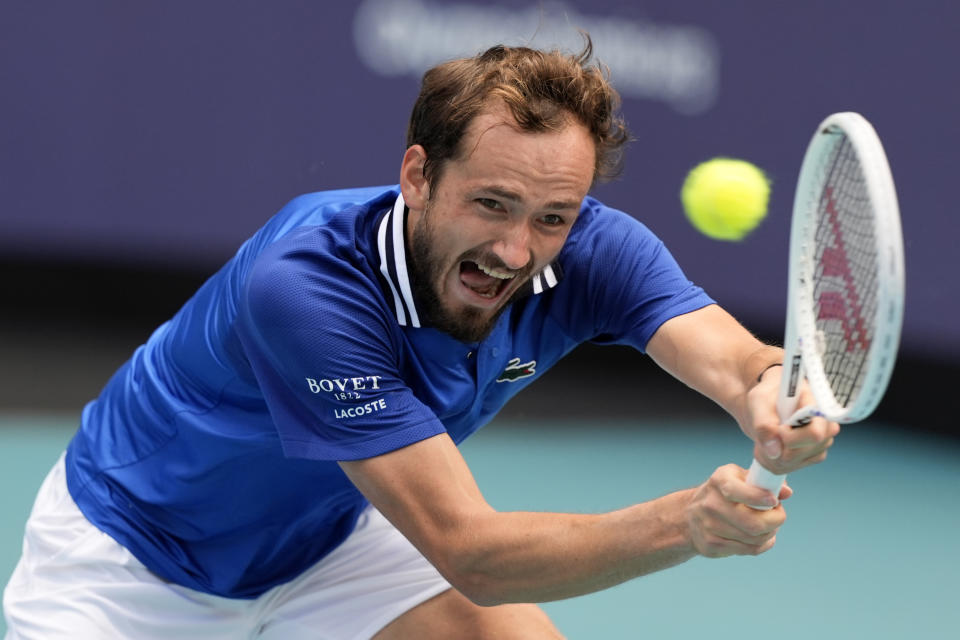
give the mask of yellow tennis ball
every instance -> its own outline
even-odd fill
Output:
[[[681,199],[686,215],[694,227],[706,235],[717,240],[738,241],[742,239],[760,223],[766,215],[770,191],[770,182],[764,173],[756,166],[746,161],[729,158],[715,158],[697,165],[688,173],[681,190]]]

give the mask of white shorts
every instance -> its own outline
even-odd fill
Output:
[[[22,556],[4,592],[3,602],[8,628],[6,640],[81,638],[85,640],[131,638],[147,640],[218,639],[367,639],[405,612],[451,587],[432,566],[376,509],[368,508],[361,516],[353,533],[333,552],[293,581],[273,588],[256,599],[232,599],[207,594],[165,581],[152,573],[125,548],[90,523],[77,508],[66,487],[64,461],[62,456],[42,485],[26,527]]]

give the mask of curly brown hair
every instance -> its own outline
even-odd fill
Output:
[[[594,182],[608,180],[619,174],[622,163],[622,150],[630,135],[619,111],[620,97],[610,83],[607,69],[598,64],[588,65],[593,52],[592,42],[586,34],[584,50],[576,54],[497,45],[474,57],[454,60],[438,65],[425,73],[419,95],[412,112],[407,134],[407,146],[422,145],[426,152],[424,175],[430,184],[438,177],[446,161],[458,157],[460,143],[470,123],[492,99],[500,99],[508,107],[520,128],[525,131],[539,132],[560,129],[568,123],[571,116],[588,129],[596,146]]]

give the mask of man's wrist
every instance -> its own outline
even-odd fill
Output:
[[[761,383],[763,377],[766,372],[772,368],[777,367],[782,367],[784,363],[778,362],[772,363],[763,368],[758,375],[756,379],[757,384]]]

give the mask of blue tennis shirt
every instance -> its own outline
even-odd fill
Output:
[[[194,589],[220,596],[250,598],[297,576],[346,539],[367,503],[336,463],[379,455],[446,431],[457,444],[483,425],[513,396],[583,341],[629,344],[641,351],[662,322],[713,302],[687,279],[661,242],[638,221],[587,197],[558,260],[531,280],[528,295],[510,305],[482,344],[466,344],[422,324],[410,286],[404,242],[405,209],[396,186],[323,192],[298,197],[279,212],[114,374],[98,398],[84,408],[81,426],[66,452],[68,488],[87,519],[116,539],[157,575]]]

